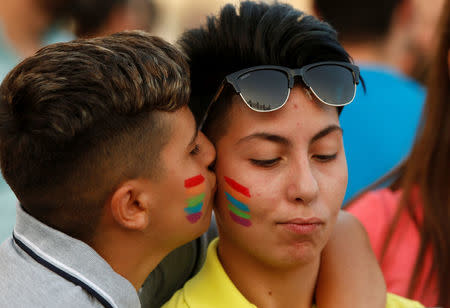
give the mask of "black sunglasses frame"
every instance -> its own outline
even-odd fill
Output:
[[[290,95],[290,91],[294,86],[295,77],[299,76],[307,89],[313,93],[316,98],[324,104],[336,107],[344,106],[352,102],[356,93],[356,88],[360,81],[360,74],[359,67],[350,63],[334,61],[324,61],[310,64],[297,69],[292,69],[287,67],[272,65],[263,65],[246,68],[230,74],[225,77],[213,98],[208,106],[200,124],[198,129],[202,128],[206,120],[210,110],[215,101],[219,98],[226,84],[231,84],[236,92],[244,101],[247,106],[251,109],[258,112],[269,112],[274,111],[284,106]],[[238,82],[240,77],[244,75],[259,70],[273,70],[282,72],[288,77],[288,93],[284,102],[276,108],[265,110],[257,109],[251,106],[242,95]],[[350,101],[343,104],[330,104],[320,98],[304,77],[308,70],[319,66],[323,66],[326,65],[331,65],[344,67],[352,72],[354,83],[354,90],[353,97]]]

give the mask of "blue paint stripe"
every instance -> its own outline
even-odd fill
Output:
[[[243,203],[237,200],[227,192],[225,192],[227,198],[234,206],[243,211],[248,212],[250,211],[246,204]]]
[[[203,202],[199,203],[199,204],[195,206],[189,207],[184,208],[185,212],[187,212],[189,214],[193,214],[198,212],[201,211],[203,204]]]

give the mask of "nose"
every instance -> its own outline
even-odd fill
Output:
[[[203,161],[206,167],[210,166],[213,162],[214,161],[216,156],[216,152],[214,147],[213,145],[205,135],[201,132],[200,131],[198,137],[200,148],[200,154]]]
[[[319,192],[319,187],[317,179],[310,165],[308,160],[306,158],[297,162],[295,167],[291,171],[289,178],[288,189],[287,191],[289,200],[294,203],[307,205],[311,203],[317,196]]]

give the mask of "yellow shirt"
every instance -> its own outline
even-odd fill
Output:
[[[182,289],[178,290],[166,304],[161,308],[258,308],[254,304],[250,303],[240,292],[234,285],[223,268],[217,256],[217,249],[218,239],[214,239],[209,246],[205,263],[199,273],[187,282]],[[392,294],[387,293],[387,303],[386,308],[422,308],[424,306],[417,302]]]

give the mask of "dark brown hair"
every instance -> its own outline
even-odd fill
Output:
[[[403,199],[398,210],[397,217],[404,206],[418,226],[421,238],[421,243],[408,293],[411,294],[417,285],[419,275],[423,266],[426,249],[431,245],[433,253],[433,271],[437,274],[439,290],[439,305],[450,308],[450,191],[449,187],[450,183],[450,90],[448,54],[450,46],[450,9],[448,1],[442,17],[440,42],[429,77],[427,102],[424,111],[423,124],[406,165],[405,173],[402,177]],[[414,205],[411,199],[413,188],[418,186],[423,204],[423,222],[420,227],[414,213]],[[393,230],[388,235],[388,240],[392,237]],[[395,227],[393,223],[391,230]]]
[[[391,182],[390,189],[403,189],[401,201],[387,233],[381,256],[382,263],[402,212],[407,211],[419,230],[421,242],[408,292],[410,297],[418,285],[418,281],[423,269],[426,250],[431,247],[433,255],[433,267],[428,279],[431,279],[431,275],[436,275],[439,291],[437,306],[450,307],[450,191],[450,119],[450,75],[448,57],[450,46],[450,6],[448,1],[441,17],[440,30],[440,42],[431,69],[428,81],[428,93],[421,125],[411,153],[408,159],[387,176],[364,191],[365,192],[387,182]],[[417,217],[417,204],[414,193],[418,187],[423,211],[423,220]],[[350,204],[361,196],[364,192],[352,200]]]
[[[189,94],[189,81],[188,68],[183,55],[167,42],[141,31],[131,31],[100,38],[56,44],[45,47],[13,69],[5,79],[0,89],[0,161],[4,177],[27,212],[48,225],[79,239],[87,239],[94,230],[103,205],[118,184],[127,179],[158,176],[164,168],[159,165],[159,154],[169,135],[170,125],[164,121],[164,112],[171,112],[187,105]]]

